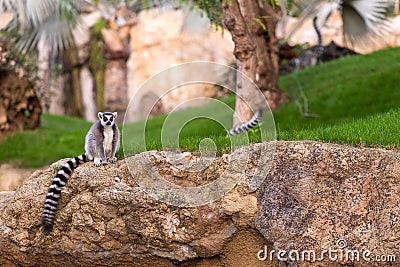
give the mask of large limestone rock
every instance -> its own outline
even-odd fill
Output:
[[[137,185],[138,181],[148,175],[140,164],[148,156],[153,164],[150,173],[157,171],[168,181],[187,186],[195,186],[216,179],[227,165],[231,155],[218,156],[203,172],[186,172],[171,165],[169,154],[162,152],[146,152],[110,165],[97,168],[91,162],[78,167],[72,176],[62,197],[54,229],[50,235],[44,237],[40,224],[43,201],[54,172],[51,168],[35,172],[16,192],[4,192],[0,194],[0,266],[49,266],[53,264],[67,266],[334,266],[386,266],[381,262],[373,262],[378,255],[397,255],[400,243],[400,170],[400,152],[381,149],[360,148],[306,141],[302,142],[278,142],[275,157],[270,171],[261,187],[250,193],[248,179],[257,164],[260,144],[255,144],[245,148],[249,155],[248,167],[236,187],[218,201],[198,207],[177,207],[168,205],[150,197]],[[315,262],[301,260],[301,256],[303,251],[316,253]],[[347,261],[345,256],[348,251],[352,254],[359,252],[359,260]],[[330,256],[336,255],[336,260],[329,259],[327,252],[320,261],[323,250],[333,252]],[[128,169],[127,163],[133,168],[136,177],[132,177]],[[297,263],[290,260],[296,258],[296,250],[300,255]],[[197,158],[187,153],[183,157]],[[268,259],[273,250],[273,260]],[[278,256],[289,261],[279,261]]]
[[[6,27],[12,20],[14,17],[14,15],[10,12],[2,12],[4,13],[0,14],[0,29],[2,29]]]

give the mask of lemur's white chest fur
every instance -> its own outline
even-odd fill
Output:
[[[112,148],[113,133],[114,134],[112,127],[105,127],[103,134],[104,134],[104,140],[103,142],[104,152],[107,158],[111,156]]]

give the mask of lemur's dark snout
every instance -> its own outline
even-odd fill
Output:
[[[108,121],[107,120],[106,125],[111,125],[111,123],[112,122]]]

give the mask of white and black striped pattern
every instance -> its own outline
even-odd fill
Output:
[[[317,65],[319,63],[319,59],[322,54],[323,54],[324,50],[324,46],[322,44],[322,35],[317,23],[318,16],[317,18],[317,16],[313,18],[313,26],[315,31],[317,35],[318,40],[318,44],[316,50]]]
[[[65,186],[73,171],[80,164],[88,161],[87,156],[84,154],[76,157],[70,160],[63,165],[57,173],[55,177],[52,181],[46,196],[42,218],[42,222],[43,228],[45,233],[48,233],[52,231],[55,216],[60,197],[62,188]]]
[[[250,120],[237,126],[233,128],[229,131],[228,136],[231,136],[240,134],[244,132],[246,132],[255,127],[261,121],[263,112],[262,111],[261,109],[256,111]]]

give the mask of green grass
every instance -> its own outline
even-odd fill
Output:
[[[372,115],[365,118],[351,120],[335,125],[323,127],[318,127],[311,129],[304,129],[296,131],[278,131],[278,139],[283,140],[302,140],[304,139],[347,144],[354,145],[381,147],[400,147],[400,109],[398,109],[380,114]]]
[[[291,95],[299,90],[294,77],[297,76],[308,99],[310,112],[318,115],[318,118],[309,118],[301,116],[293,102],[284,106],[274,114],[277,128],[281,131],[291,131],[305,129],[313,129],[348,122],[389,111],[400,107],[400,92],[399,88],[400,78],[397,73],[400,69],[400,47],[378,51],[372,54],[355,56],[348,58],[344,58],[307,69],[296,74],[282,77],[279,85]]]
[[[146,150],[150,150],[163,148],[174,150],[180,148],[184,150],[194,151],[198,150],[200,142],[205,138],[209,138],[213,139],[220,151],[228,151],[230,144],[225,137],[227,133],[224,128],[228,129],[231,125],[232,121],[231,107],[235,101],[230,98],[223,101],[224,105],[219,101],[214,101],[202,107],[196,107],[182,111],[178,111],[167,115],[162,115],[149,120],[146,122],[141,122],[125,125],[123,128],[123,141],[125,152],[131,154]]]
[[[341,59],[310,68],[295,74],[281,77],[280,86],[294,98],[274,114],[278,140],[317,140],[330,142],[381,147],[400,147],[400,91],[398,87],[400,80],[398,73],[400,69],[400,48],[379,51],[372,54]],[[149,120],[125,125],[123,129],[123,140],[125,152],[131,154],[147,150],[164,148],[175,149],[179,147],[183,150],[204,152],[217,147],[218,153],[230,151],[231,139],[224,137],[231,124],[232,113],[227,106],[213,102],[205,106],[190,109],[167,116],[163,115]],[[74,156],[84,152],[84,137],[91,124],[79,119],[43,114],[41,128],[35,131],[18,133],[8,138],[0,144],[0,162],[11,162],[23,167],[41,167],[62,158]],[[300,114],[293,100],[300,94],[295,78],[299,81],[309,103],[309,112],[316,114],[315,118],[305,117]],[[250,142],[256,142],[260,140],[258,129],[249,133]],[[222,101],[229,106],[234,106],[234,98],[230,97]],[[233,140],[245,145],[248,139],[236,138]],[[264,118],[264,125],[272,125]],[[118,155],[120,159],[123,153],[121,149]],[[192,119],[200,114],[203,118]],[[212,139],[215,144],[208,142],[208,138]],[[208,120],[204,116],[214,118]]]
[[[23,167],[39,167],[65,157],[71,157],[84,152],[84,137],[91,124],[80,119],[73,118],[62,116],[43,114],[41,118],[41,126],[38,130],[32,131],[28,131],[17,133],[7,138],[5,142],[0,143],[0,162],[10,162]]]

